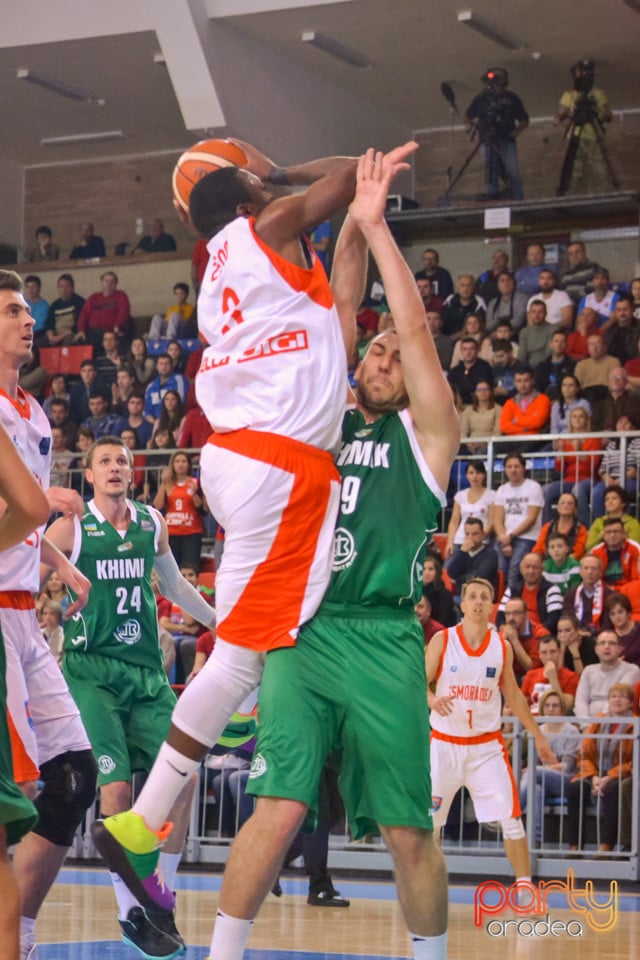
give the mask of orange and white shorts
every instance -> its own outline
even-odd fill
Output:
[[[433,815],[434,826],[438,829],[445,825],[452,800],[461,787],[466,787],[472,798],[477,822],[482,823],[500,821],[521,816],[517,787],[501,734],[497,733],[487,740],[473,743],[456,743],[439,738],[436,731],[432,731],[430,748]]]
[[[10,729],[15,780],[19,782],[37,779],[38,766],[67,751],[91,749],[78,709],[70,694],[63,676],[38,625],[31,593],[24,591],[0,592],[0,625],[5,646],[6,660],[7,710],[11,720]]]
[[[269,433],[249,429],[213,435],[201,452],[201,482],[211,512],[225,530],[225,548],[216,579],[216,635],[230,643],[260,651],[295,645],[299,626],[314,615],[328,586],[333,556],[333,538],[339,503],[340,477],[329,453],[298,441]]]

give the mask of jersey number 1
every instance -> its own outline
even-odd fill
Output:
[[[469,729],[473,729],[473,712],[470,708],[465,712],[467,713]]]

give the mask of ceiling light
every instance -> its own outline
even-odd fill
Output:
[[[58,146],[73,145],[85,143],[97,143],[106,141],[120,140],[126,138],[122,130],[109,130],[107,131],[100,131],[44,138],[40,142],[40,146]]]
[[[301,34],[302,42],[307,43],[313,46],[351,66],[360,69],[367,69],[371,68],[371,63],[365,56],[343,45],[337,41],[321,33],[314,31],[306,31]]]
[[[465,11],[457,14],[457,20],[481,35],[508,50],[513,51],[518,51],[526,49],[526,44],[519,40],[511,36],[490,22],[482,18],[470,11]]]
[[[103,106],[104,101],[93,97],[92,95],[81,89],[38,73],[26,68],[17,68],[16,78],[23,80],[66,98],[78,102],[96,102]]]

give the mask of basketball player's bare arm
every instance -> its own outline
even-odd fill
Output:
[[[440,631],[434,635],[428,644],[425,653],[425,665],[427,680],[427,699],[430,710],[434,711],[442,716],[448,716],[453,710],[453,698],[449,696],[436,696],[433,689],[444,651],[444,633]]]
[[[348,362],[355,348],[357,335],[356,320],[358,308],[364,297],[366,286],[368,259],[368,245],[359,227],[348,214],[338,236],[334,253],[331,275],[331,285],[340,322]]]
[[[460,436],[459,418],[455,408],[451,391],[443,373],[433,339],[426,325],[424,307],[411,271],[395,242],[384,217],[388,188],[394,173],[394,162],[370,150],[359,160],[356,195],[348,210],[365,236],[378,266],[399,341],[403,374],[417,436],[423,453],[440,487],[447,488],[451,463],[459,448]]]
[[[45,523],[49,516],[50,510],[45,494],[21,458],[13,442],[0,423],[0,456],[3,466],[0,477],[0,549],[4,550],[14,546],[22,541],[38,527]]]
[[[513,669],[513,652],[508,645],[506,651],[506,657],[500,682],[500,688],[506,702],[516,717],[533,738],[539,755],[544,764],[556,764],[557,759],[543,733],[532,715],[526,700],[518,686]]]
[[[248,160],[247,168],[262,180],[264,184],[299,186],[309,186],[318,180],[336,171],[355,163],[356,158],[351,157],[337,156],[321,158],[301,164],[286,166],[278,166],[269,157],[256,147],[249,143],[235,138],[229,138],[231,142],[236,144],[243,150]]]

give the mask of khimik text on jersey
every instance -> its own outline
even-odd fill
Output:
[[[391,443],[379,443],[371,440],[365,441],[356,440],[342,445],[337,461],[337,467],[353,464],[374,468],[380,467],[386,469],[390,467],[388,455]]]

